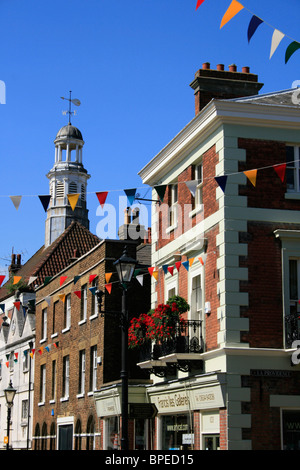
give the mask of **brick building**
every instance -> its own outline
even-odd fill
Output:
[[[214,70],[206,62],[196,74],[191,86],[195,94],[195,117],[139,172],[144,183],[153,186],[153,199],[161,199],[161,204],[152,204],[152,266],[158,274],[152,278],[151,296],[153,308],[175,294],[185,297],[191,308],[186,314],[187,329],[179,333],[172,343],[155,348],[138,363],[140,368],[150,371],[154,383],[146,388],[146,398],[158,408],[155,420],[153,448],[162,450],[173,448],[207,449],[299,449],[300,403],[300,373],[294,341],[299,339],[300,257],[300,182],[299,178],[300,142],[300,107],[295,99],[296,89],[258,95],[262,85],[247,67],[238,72],[236,66],[231,66],[227,72],[221,64]]]

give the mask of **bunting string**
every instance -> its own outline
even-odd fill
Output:
[[[248,26],[247,34],[249,43],[252,37],[255,33],[257,29],[261,24],[265,24],[274,30],[271,41],[270,58],[271,58],[278,47],[280,43],[283,39],[285,37],[292,41],[289,45],[286,50],[285,57],[285,63],[287,63],[290,58],[300,47],[300,42],[296,40],[290,36],[280,31],[271,24],[267,22],[242,4],[236,0],[232,0],[228,8],[222,18],[220,26],[220,30],[224,26],[234,17],[241,11],[244,10],[248,11],[252,16]],[[197,0],[196,10],[203,4],[205,0]]]

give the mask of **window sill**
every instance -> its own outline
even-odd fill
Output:
[[[167,229],[166,227],[166,233],[168,234],[175,230],[177,227],[177,223],[173,225],[168,227]]]
[[[80,320],[78,323],[78,325],[82,325],[86,323],[86,319],[82,319],[84,320]]]
[[[98,318],[98,314],[93,314],[95,315],[90,316],[89,320],[95,320],[93,319]]]
[[[54,338],[58,336],[58,333],[53,333],[51,336],[51,338]]]
[[[65,397],[62,397],[60,400],[60,402],[64,402],[69,401],[69,396]]]
[[[40,340],[40,344],[42,344],[46,342],[47,340],[47,338],[44,338]]]
[[[76,397],[76,398],[81,399],[79,398],[84,398],[85,394],[86,393],[79,393],[81,394],[77,394]]]
[[[87,395],[89,396],[93,396],[94,394],[93,390],[92,392],[91,390],[90,393],[89,391]]]
[[[289,199],[300,200],[300,192],[289,192],[285,193],[285,199]]]
[[[204,208],[203,204],[200,204],[200,205],[191,211],[189,213],[189,217],[191,218],[195,216],[197,214],[203,211],[203,206]]]
[[[45,405],[45,402],[39,402],[38,405],[40,407]]]
[[[66,332],[70,331],[70,327],[68,327],[64,329],[63,328],[62,333],[66,333]]]
[[[49,401],[49,404],[55,404],[56,402],[57,401],[53,399]]]

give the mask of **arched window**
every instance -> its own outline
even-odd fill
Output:
[[[42,428],[42,437],[41,446],[41,450],[47,450],[47,425],[44,421]]]
[[[81,422],[79,418],[76,423],[75,430],[75,450],[81,450],[81,443],[82,445],[81,436],[81,432],[82,434],[81,427]]]
[[[86,449],[89,450],[93,450],[94,448],[94,437],[95,428],[94,417],[92,416],[90,416],[87,423],[87,434]]]
[[[38,423],[37,422],[35,429],[34,438],[35,436],[34,443],[34,449],[36,450],[40,450],[40,427]]]
[[[50,450],[55,450],[56,433],[55,423],[54,422],[51,424],[50,431]]]

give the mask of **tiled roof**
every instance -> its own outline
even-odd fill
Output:
[[[22,280],[28,281],[31,275],[37,277],[36,283],[40,285],[44,282],[46,276],[53,276],[59,272],[70,264],[70,260],[74,259],[74,254],[76,251],[76,257],[80,257],[89,251],[98,244],[100,243],[100,239],[77,221],[73,221],[61,235],[49,247],[45,248],[44,246],[39,249],[14,275],[22,276]],[[0,300],[12,295],[7,292],[7,287],[10,282],[9,280],[0,288]]]
[[[295,88],[291,89],[273,92],[246,97],[232,99],[228,101],[242,102],[256,104],[279,106],[284,106],[300,108],[299,98],[300,92],[299,88]]]

